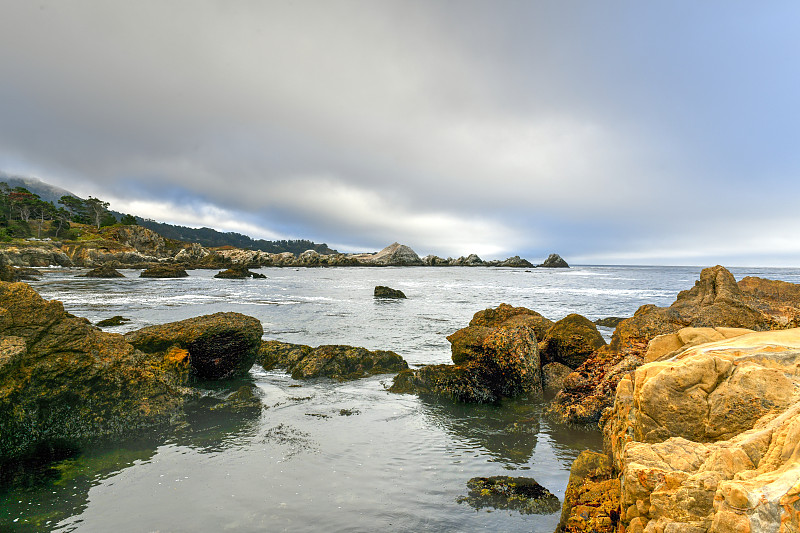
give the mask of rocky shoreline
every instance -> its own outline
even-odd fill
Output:
[[[502,260],[484,261],[475,254],[457,258],[442,258],[431,255],[421,258],[408,246],[395,243],[375,253],[342,254],[322,254],[312,249],[297,255],[290,252],[273,253],[229,247],[207,248],[195,243],[187,243],[164,238],[155,232],[140,226],[115,226],[108,228],[101,228],[100,232],[78,241],[31,240],[11,243],[0,243],[0,257],[12,267],[45,267],[50,266],[77,267],[150,268],[167,264],[175,264],[187,269],[227,269],[237,265],[248,268],[271,267],[420,266],[448,266],[537,268],[530,262],[517,256]],[[547,268],[568,268],[567,263],[555,253],[538,267]]]

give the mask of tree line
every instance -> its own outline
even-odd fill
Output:
[[[6,182],[0,182],[0,240],[9,240],[13,238],[43,237],[66,238],[75,238],[74,232],[70,232],[70,222],[96,226],[96,228],[116,224],[118,219],[108,210],[109,203],[91,196],[87,200],[67,195],[61,197],[57,206],[23,187],[10,187]],[[125,215],[120,222],[124,224],[136,224],[136,219],[131,215]]]

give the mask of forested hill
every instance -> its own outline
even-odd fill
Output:
[[[289,240],[269,241],[261,239],[255,240],[245,235],[234,232],[221,232],[207,227],[199,228],[192,228],[163,223],[137,217],[137,222],[142,226],[152,230],[167,238],[188,242],[195,242],[207,247],[230,246],[244,249],[259,250],[272,253],[291,252],[297,255],[311,249],[323,254],[338,253],[324,244],[318,244],[308,240]]]

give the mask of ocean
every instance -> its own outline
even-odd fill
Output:
[[[281,371],[265,371],[256,365],[245,382],[257,385],[264,407],[261,412],[231,413],[197,408],[187,413],[187,423],[166,431],[151,431],[120,441],[100,443],[78,455],[21,477],[15,486],[0,488],[0,531],[83,532],[363,532],[380,530],[394,532],[553,531],[560,515],[522,515],[515,511],[474,508],[458,499],[467,494],[466,482],[472,477],[498,475],[532,477],[562,500],[572,460],[584,449],[601,450],[600,432],[557,425],[542,415],[542,403],[521,398],[497,406],[465,405],[389,393],[391,374],[343,383],[322,379],[297,382]],[[105,331],[120,332],[220,311],[235,311],[256,317],[264,324],[264,338],[311,345],[344,344],[396,351],[412,366],[450,362],[449,334],[467,325],[474,312],[503,303],[530,308],[555,321],[574,312],[592,319],[631,316],[641,304],[669,305],[698,279],[702,267],[580,266],[567,269],[443,268],[261,268],[267,279],[227,280],[213,278],[214,271],[191,270],[189,278],[173,280],[140,279],[138,270],[122,270],[126,278],[109,280],[78,278],[81,269],[46,269],[42,280],[30,283],[44,298],[61,300],[69,312],[96,321],[120,314],[131,322]],[[737,280],[749,275],[800,283],[800,269],[733,268]],[[375,300],[371,293],[377,284],[405,291],[406,300]],[[210,397],[222,396],[244,384],[241,380],[205,390]],[[608,340],[613,330],[599,327]]]

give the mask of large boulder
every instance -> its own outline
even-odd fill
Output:
[[[186,359],[193,375],[198,379],[215,380],[247,375],[255,361],[261,342],[263,327],[258,319],[238,313],[222,312],[167,324],[151,326],[125,334],[126,341],[143,352],[153,354],[166,354],[171,353],[173,357],[182,357]]]
[[[566,261],[557,254],[554,253],[549,255],[547,259],[542,263],[538,265],[538,267],[549,268],[570,268]]]
[[[620,381],[614,406],[604,428],[605,440],[621,490],[619,516],[626,531],[766,532],[771,531],[797,531],[800,527],[800,402],[800,329],[784,331],[756,332],[688,348],[670,359],[645,364]]]
[[[393,289],[387,286],[375,286],[373,293],[373,297],[378,298],[405,299],[406,295],[402,291],[397,289]]]
[[[146,269],[140,274],[140,277],[145,278],[180,278],[189,277],[183,266],[174,264],[163,264],[161,265],[156,265]]]
[[[565,494],[561,517],[556,533],[614,533],[617,529],[620,517],[620,482],[613,476],[612,463],[606,454],[585,450],[573,461]]]
[[[0,436],[0,463],[35,452],[45,453],[62,448],[72,448],[91,438],[125,433],[143,427],[166,423],[184,404],[179,381],[159,357],[151,357],[134,348],[121,335],[105,333],[92,326],[88,321],[66,313],[61,302],[44,300],[25,283],[0,283]]]
[[[263,341],[259,349],[257,361],[266,370],[278,367],[289,371],[294,379],[307,379],[319,377],[326,377],[339,380],[346,380],[362,378],[371,375],[399,372],[408,368],[407,362],[394,352],[381,350],[371,351],[364,348],[344,345],[325,345],[315,348],[305,345],[294,344],[277,341]]]
[[[590,424],[598,422],[604,409],[611,406],[618,382],[628,373],[643,364],[651,341],[657,336],[675,334],[684,328],[740,328],[760,331],[785,328],[793,324],[800,309],[792,306],[793,299],[785,298],[779,301],[759,297],[758,292],[743,293],[731,273],[722,266],[702,269],[700,278],[691,289],[680,292],[675,302],[668,307],[646,305],[639,308],[633,316],[619,323],[609,344],[598,349],[565,380],[565,385],[549,409],[549,413],[558,420],[569,423]]]
[[[540,355],[543,364],[558,362],[570,367],[575,368],[581,364],[596,350],[607,344],[594,323],[579,314],[571,314],[556,322],[546,333],[540,345]]]

